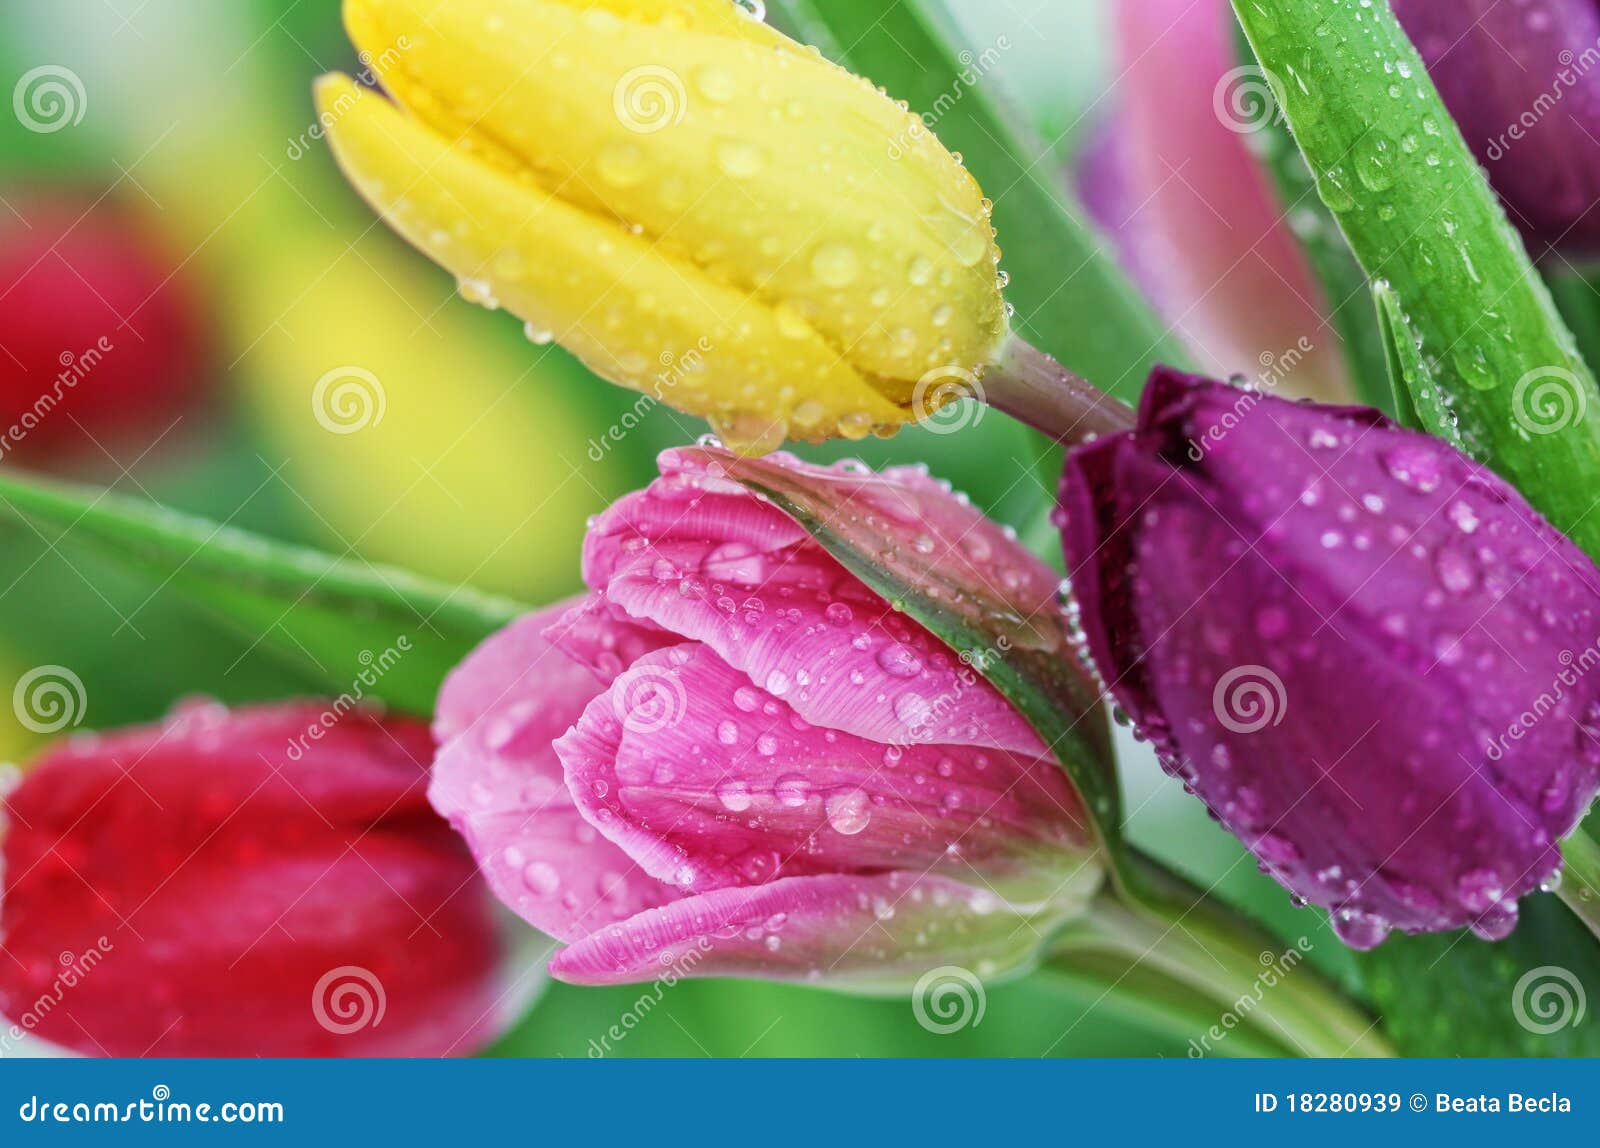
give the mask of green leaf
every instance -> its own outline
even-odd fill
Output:
[[[1600,1057],[1600,1026],[1586,1004],[1600,999],[1600,946],[1581,922],[1547,894],[1522,899],[1521,922],[1512,937],[1490,945],[1464,934],[1435,934],[1392,938],[1358,959],[1379,1008],[1387,1031],[1403,1055],[1433,1057]],[[1574,1003],[1581,997],[1587,1001],[1581,1011]]]
[[[1385,4],[1307,4],[1292,0],[1234,0],[1234,6],[1260,62],[1281,95],[1296,140],[1316,177],[1317,187],[1370,279],[1388,279],[1401,299],[1455,420],[1462,444],[1519,488],[1530,501],[1592,555],[1600,555],[1600,515],[1586,515],[1600,480],[1600,392],[1539,275],[1434,88],[1419,57]]]
[[[955,564],[908,551],[883,527],[881,519],[907,513],[887,503],[898,492],[870,475],[819,482],[771,461],[698,448],[686,451],[772,503],[802,526],[828,553],[883,598],[930,631],[1012,703],[1054,753],[1078,789],[1096,833],[1120,873],[1123,861],[1120,792],[1098,688],[1070,652],[1067,634],[1054,616],[1041,616],[1037,603],[1015,601],[984,579],[973,581],[951,571]],[[934,543],[932,554],[948,554],[963,538],[943,533],[941,523],[924,518],[924,528]]]
[[[331,693],[370,698],[418,715],[429,716],[441,680],[475,645],[527,609],[515,603],[431,583],[403,572],[286,545],[114,493],[0,476],[0,523],[27,532],[62,554],[89,553],[116,562],[161,587],[171,587],[263,647],[273,650]]]
[[[1385,354],[1386,370],[1392,388],[1394,405],[1399,421],[1408,427],[1443,439],[1459,450],[1462,446],[1450,413],[1442,404],[1439,388],[1431,369],[1422,354],[1419,341],[1402,308],[1399,298],[1387,282],[1381,281],[1373,285],[1372,293]]]
[[[892,96],[907,101],[945,146],[959,153],[994,204],[993,218],[1011,280],[1006,297],[1016,308],[1015,323],[1024,338],[1099,387],[1126,399],[1136,398],[1151,366],[1158,360],[1183,367],[1189,356],[1169,335],[1166,325],[1132,286],[1065,190],[1050,150],[1017,122],[1000,101],[991,71],[1013,46],[1003,35],[990,45],[967,44],[943,11],[928,0],[906,0],[892,5],[864,4],[857,0],[773,0],[768,7],[801,39],[819,46],[835,61],[885,87]]]
[[[1315,181],[1281,114],[1271,114],[1253,133],[1250,141],[1278,191],[1280,205],[1322,290],[1329,320],[1339,337],[1355,395],[1363,402],[1384,411],[1392,411],[1393,392],[1386,384],[1384,338],[1366,305],[1369,281],[1330,211],[1317,194]],[[1251,49],[1240,31],[1240,54],[1249,59]],[[1276,91],[1268,83],[1269,98],[1277,103]]]

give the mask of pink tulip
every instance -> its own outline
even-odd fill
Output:
[[[1091,212],[1116,241],[1126,264],[1209,374],[1254,376],[1278,366],[1284,391],[1332,400],[1348,395],[1336,331],[1323,319],[1327,309],[1265,170],[1250,150],[1250,138],[1273,114],[1262,74],[1244,67],[1234,44],[1235,26],[1228,0],[1116,0],[1116,72],[1103,109],[1109,115],[1082,168],[1082,192]]]
[[[503,948],[491,900],[460,841],[426,804],[424,784],[433,746],[427,728],[416,723],[294,702],[229,712],[214,704],[187,705],[164,724],[72,739],[37,762],[5,802],[4,893],[0,913],[0,1050],[27,1034],[91,1056],[429,1056],[470,1052],[494,1037],[506,1017],[501,994]]]
[[[538,928],[569,944],[550,964],[554,976],[584,985],[648,980],[665,974],[817,979],[890,989],[931,967],[958,961],[985,975],[1025,965],[1051,926],[1078,913],[1102,879],[1080,800],[1046,747],[1011,706],[928,631],[894,610],[773,505],[726,478],[714,450],[665,452],[659,481],[617,503],[594,523],[583,554],[588,597],[524,618],[488,641],[447,681],[439,701],[433,803],[463,833],[500,899]],[[936,563],[943,591],[958,599],[963,584],[984,597],[997,585],[1021,615],[1060,628],[1055,575],[947,488],[918,470],[817,467],[777,454],[762,462],[798,482],[835,484],[862,506],[888,508],[876,525],[889,540]]]

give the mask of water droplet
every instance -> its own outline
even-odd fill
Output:
[[[554,866],[542,861],[534,861],[522,869],[522,882],[532,892],[542,897],[548,897],[561,887],[561,874],[557,873]]]
[[[817,249],[812,258],[811,267],[816,279],[825,286],[838,289],[846,288],[855,281],[859,272],[859,262],[855,251],[847,245],[835,242],[825,244]]]
[[[863,790],[854,789],[830,796],[825,803],[826,816],[831,827],[840,834],[849,836],[860,834],[869,824],[871,813],[870,799]]]
[[[902,643],[894,642],[880,650],[876,656],[877,662],[886,673],[898,678],[911,678],[919,674],[923,668],[923,663],[914,650]]]
[[[796,774],[788,774],[779,778],[775,784],[774,795],[780,804],[788,808],[800,808],[806,804],[810,795],[810,785],[803,776]]]
[[[719,784],[715,792],[723,807],[731,812],[742,812],[750,808],[753,799],[745,782],[738,780],[728,780]]]

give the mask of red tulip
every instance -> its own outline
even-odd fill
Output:
[[[0,209],[0,458],[22,457],[31,465],[81,459],[103,459],[102,447],[125,463],[164,433],[192,402],[203,374],[203,356],[199,312],[183,271],[183,256],[155,239],[136,211],[74,194],[7,193]]]
[[[13,1040],[25,1032],[81,1053],[117,1056],[435,1055],[470,1051],[494,1035],[501,949],[488,893],[460,839],[428,807],[425,792],[433,745],[425,725],[354,712],[339,717],[317,702],[234,710],[210,704],[186,706],[167,723],[69,742],[44,756],[7,800],[3,898],[0,902],[0,1004]]]

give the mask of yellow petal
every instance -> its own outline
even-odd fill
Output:
[[[485,162],[406,116],[376,93],[364,92],[343,76],[329,76],[318,83],[317,100],[336,156],[356,188],[415,246],[458,276],[469,299],[503,307],[527,321],[532,336],[557,339],[603,377],[653,396],[681,410],[709,418],[731,443],[768,450],[787,431],[800,438],[857,437],[906,422],[911,412],[885,398],[804,322],[669,256],[616,221],[597,217]]]
[[[507,170],[523,172],[565,200],[638,226],[671,256],[804,319],[890,397],[904,404],[920,376],[939,367],[975,368],[993,356],[1007,325],[993,266],[997,257],[985,203],[974,180],[911,115],[861,80],[776,35],[729,34],[760,26],[724,3],[720,19],[693,3],[684,19],[668,24],[657,2],[610,0],[603,4],[525,0],[347,0],[347,22],[387,87],[416,117]]]

